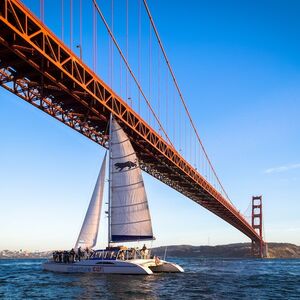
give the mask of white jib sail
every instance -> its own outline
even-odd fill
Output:
[[[110,160],[110,211],[111,215],[110,222],[110,234],[111,232],[110,241],[112,242],[133,241],[153,239],[153,235],[150,215],[147,198],[144,186],[141,170],[139,166],[136,154],[129,139],[116,120],[113,119],[111,123]]]
[[[98,177],[94,190],[82,227],[76,243],[75,248],[76,249],[80,247],[85,249],[86,247],[91,248],[96,245],[100,218],[102,205],[104,185],[105,178],[106,160],[106,153],[101,167]]]

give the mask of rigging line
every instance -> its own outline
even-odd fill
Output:
[[[162,125],[160,121],[157,117],[152,107],[141,86],[133,72],[120,47],[116,40],[116,39],[107,22],[96,0],[92,0],[96,9],[104,24],[108,32],[116,47],[133,79],[142,95],[151,111],[159,125],[166,137],[171,146],[175,149],[175,148],[167,134]]]
[[[190,114],[182,94],[172,68],[171,67],[170,63],[163,46],[159,35],[153,19],[146,0],[143,0],[144,5],[153,28],[157,38],[159,45],[161,49],[166,62],[169,70],[173,79],[175,86],[179,94],[182,103],[190,121],[197,138],[203,150],[205,156],[217,180],[225,195],[231,204],[234,206],[224,188],[218,176],[217,175],[215,170],[210,160],[202,142]]]
[[[110,122],[107,122],[107,124],[104,132],[106,136],[107,135],[108,137],[109,133],[110,129],[109,131]]]

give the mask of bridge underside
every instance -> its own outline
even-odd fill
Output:
[[[77,131],[104,147],[108,148],[108,122],[111,111],[130,138],[139,158],[142,169],[154,177],[168,185],[212,212],[235,227],[256,242],[260,242],[261,238],[253,228],[235,208],[168,143],[156,132],[81,61],[48,30],[21,4],[15,0],[1,0],[0,8],[0,85],[14,94]]]

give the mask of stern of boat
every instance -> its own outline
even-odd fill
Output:
[[[141,259],[142,260],[135,260],[134,263],[135,264],[139,265],[146,269],[150,270],[153,273],[183,273],[184,271],[182,267],[174,263],[161,260],[158,262],[154,259],[145,260]]]
[[[150,270],[154,273],[183,273],[184,271],[184,269],[180,266],[174,263],[169,262],[165,261],[161,261],[161,263],[157,265],[151,266],[149,266]]]

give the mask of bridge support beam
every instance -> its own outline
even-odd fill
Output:
[[[253,196],[252,199],[252,226],[257,233],[258,233],[260,237],[260,241],[259,242],[254,240],[252,240],[252,245],[251,249],[253,258],[254,257],[258,257],[262,258],[267,256],[266,253],[266,245],[263,240],[263,224],[262,203],[262,196]]]

